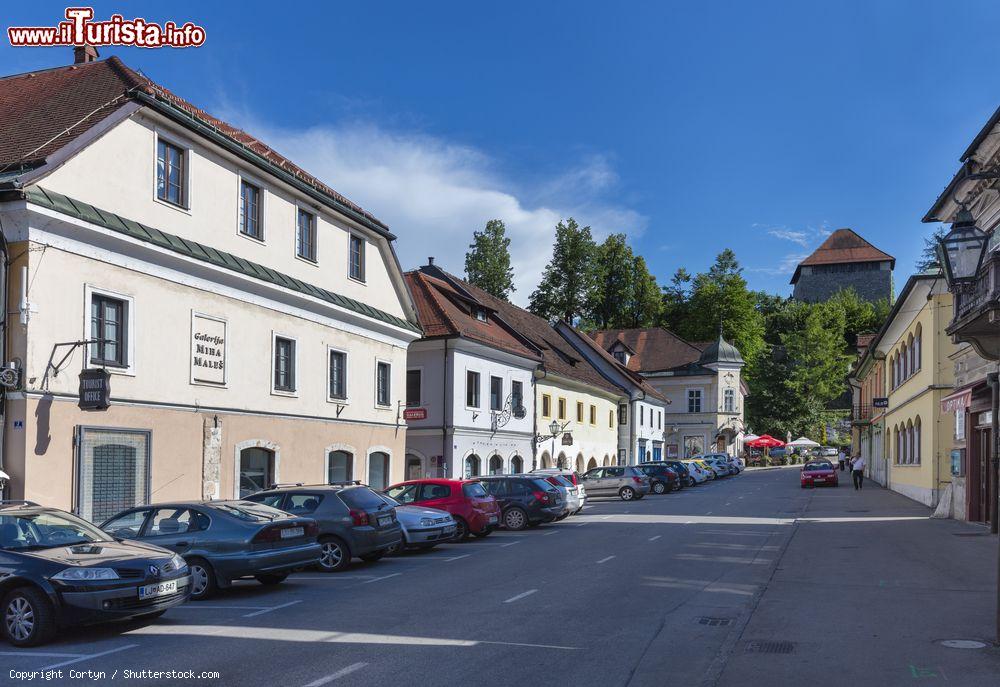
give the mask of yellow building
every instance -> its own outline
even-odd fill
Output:
[[[945,331],[952,314],[952,297],[943,278],[933,272],[910,276],[878,337],[877,350],[885,356],[886,386],[888,393],[888,409],[885,416],[884,451],[887,461],[887,484],[890,489],[932,507],[936,505],[951,481],[949,456],[954,418],[941,411],[941,399],[952,391],[953,367],[949,358],[956,348]]]

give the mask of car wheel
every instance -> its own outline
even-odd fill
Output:
[[[452,516],[456,523],[456,528],[455,541],[464,541],[468,539],[470,535],[470,531],[467,522],[462,518],[458,516]]]
[[[681,483],[680,479],[674,483],[673,487],[673,491],[680,491],[685,486]]]
[[[336,537],[329,536],[320,539],[321,551],[319,561],[319,568],[325,572],[339,572],[344,570],[350,565],[351,555],[349,548],[346,543]]]
[[[379,560],[385,556],[387,550],[382,550],[366,554],[359,556],[362,561],[369,562],[375,562]]]
[[[280,574],[274,574],[258,575],[254,577],[260,584],[268,586],[276,585],[282,583],[288,576],[287,572]]]
[[[636,493],[634,489],[628,486],[620,488],[619,495],[622,501],[630,501],[636,499]]]
[[[202,600],[211,597],[215,592],[217,588],[217,584],[214,572],[210,564],[201,559],[196,558],[188,560],[189,572],[192,578],[191,587],[191,600]]]
[[[554,521],[557,522],[565,519],[570,516],[570,512],[568,511],[557,517]]]
[[[653,493],[660,495],[664,494],[667,490],[666,486],[661,482],[654,482],[652,489]]]
[[[514,507],[507,510],[503,516],[504,525],[506,529],[515,531],[525,529],[528,525],[528,520],[526,512],[523,509]]]
[[[43,592],[33,587],[20,587],[7,594],[2,603],[2,630],[5,637],[13,646],[23,647],[36,646],[51,640],[56,630],[55,613],[50,601]]]

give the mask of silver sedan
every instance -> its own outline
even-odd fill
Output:
[[[402,548],[430,549],[438,544],[455,539],[457,531],[457,524],[450,513],[438,509],[409,505],[403,505],[388,495],[380,494],[378,495],[395,508],[397,519],[402,529],[403,535]],[[397,549],[392,549],[389,553],[398,553]]]

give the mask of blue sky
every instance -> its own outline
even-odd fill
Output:
[[[837,2],[605,3],[607,2],[414,2],[283,4],[256,2],[231,3],[94,3],[97,19],[116,12],[153,21],[193,21],[206,27],[206,45],[184,50],[105,49],[182,96],[252,132],[391,224],[404,268],[414,267],[430,256],[459,273],[471,232],[493,217],[505,218],[512,234],[519,302],[525,302],[549,254],[552,226],[570,214],[600,235],[623,230],[663,284],[680,265],[693,272],[705,269],[720,249],[733,248],[752,287],[786,294],[793,266],[833,229],[848,225],[897,259],[897,284],[910,274],[928,228],[920,219],[957,168],[959,155],[1000,103],[995,34],[1000,5],[985,0],[954,3],[913,1]],[[68,49],[13,48],[0,45],[0,73],[12,73],[63,64],[71,59]],[[4,7],[4,25],[56,24],[66,4],[35,2]]]

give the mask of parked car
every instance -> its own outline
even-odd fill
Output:
[[[819,454],[822,457],[830,457],[834,458],[838,457],[839,453],[839,449],[836,447],[825,446],[820,449]]]
[[[647,475],[634,466],[611,466],[591,469],[582,475],[582,481],[590,496],[617,496],[623,500],[628,501],[642,498],[650,492],[650,482]]]
[[[244,500],[202,501],[164,503],[128,509],[110,518],[100,526],[103,531],[119,540],[141,541],[161,547],[183,556],[191,575],[191,599],[198,600],[207,598],[236,579],[252,578],[265,585],[280,584],[294,568],[315,564],[320,556],[320,546],[317,542],[318,526],[314,519],[295,516],[265,505]]]
[[[700,457],[702,461],[706,463],[715,469],[717,477],[727,476],[733,474],[733,470],[728,461],[728,456],[725,454],[706,454]]]
[[[696,484],[696,480],[691,476],[688,465],[679,460],[667,460],[663,462],[676,473],[681,482],[682,486],[693,486]]]
[[[396,553],[406,548],[428,550],[441,543],[454,539],[456,535],[456,522],[450,514],[441,510],[421,506],[403,505],[385,493],[378,495],[394,508],[397,519],[402,529],[402,540],[390,549],[389,553]]]
[[[734,474],[738,474],[742,472],[744,468],[744,464],[739,458],[735,456],[730,455],[726,457],[731,468],[734,472]]]
[[[696,485],[707,481],[713,477],[709,470],[698,461],[693,460],[683,461]]]
[[[527,474],[535,475],[539,475],[547,479],[550,483],[557,484],[558,480],[552,480],[557,477],[569,483],[574,489],[572,490],[567,487],[568,495],[568,503],[572,514],[576,514],[582,511],[586,503],[587,494],[585,486],[583,485],[579,475],[575,471],[555,468],[542,468],[533,470]]]
[[[451,514],[456,523],[456,540],[465,540],[471,534],[478,537],[486,537],[500,525],[500,509],[494,497],[490,495],[478,480],[428,479],[419,479],[405,482],[390,486],[384,492],[403,505],[418,505],[445,511]]]
[[[366,562],[377,561],[402,542],[403,533],[394,508],[368,487],[355,482],[345,482],[336,484],[308,486],[304,485],[280,486],[251,495],[246,499],[296,515],[312,517],[319,525],[318,539],[321,550],[318,567],[325,572],[339,572],[347,568],[355,556]]]
[[[657,494],[664,494],[670,491],[676,491],[682,489],[682,484],[678,475],[674,470],[662,462],[652,462],[648,463],[641,463],[637,467],[649,477],[651,492]]]
[[[519,530],[560,519],[569,512],[565,497],[565,488],[552,485],[544,477],[523,476],[492,476],[482,477],[481,481],[487,490],[497,501],[501,509],[501,522],[506,529]]]
[[[27,501],[0,501],[0,631],[11,644],[21,647],[36,646],[52,639],[60,627],[126,618],[154,618],[189,599],[192,577],[183,558],[163,548],[142,542],[118,541],[86,521],[58,509],[43,507]]]
[[[808,462],[802,466],[800,474],[800,480],[801,488],[814,487],[820,485],[824,485],[839,486],[838,472],[833,463],[825,459],[815,459]]]

